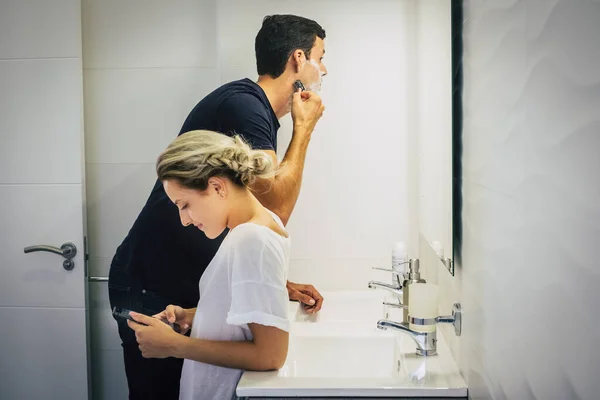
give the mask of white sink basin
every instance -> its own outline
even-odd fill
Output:
[[[423,357],[415,355],[415,343],[408,336],[371,334],[352,336],[290,336],[290,346],[286,363],[279,371],[265,372],[244,371],[237,388],[237,395],[241,397],[363,397],[466,397],[467,391],[464,381],[444,345],[438,346],[439,356]]]
[[[397,375],[400,353],[397,336],[369,336],[347,337],[323,336],[294,336],[290,341],[290,346],[285,366],[279,372],[279,376],[286,377],[299,377],[320,378],[324,377],[349,379],[356,378],[373,378],[392,377]],[[319,354],[318,362],[315,362],[314,354]]]

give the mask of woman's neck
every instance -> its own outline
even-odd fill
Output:
[[[241,224],[246,223],[255,219],[260,215],[264,208],[252,193],[248,189],[245,188],[241,189],[234,189],[235,193],[230,194],[235,196],[235,200],[231,202],[230,211],[227,222],[227,226],[230,230]]]

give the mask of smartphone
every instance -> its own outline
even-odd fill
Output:
[[[302,91],[306,90],[304,86],[300,80],[296,80],[294,83],[294,86],[296,90],[300,89]]]
[[[130,320],[136,322],[131,316],[130,314],[130,310],[118,307],[113,307],[112,313],[115,317],[123,319]]]
[[[144,325],[144,324],[136,321],[132,318],[130,314],[130,310],[122,308],[116,307],[117,306],[113,307],[112,313],[115,317],[119,318],[133,321],[139,324]],[[167,321],[161,320],[164,323],[168,325],[177,332],[179,333],[180,331],[180,327],[176,324],[171,323]]]

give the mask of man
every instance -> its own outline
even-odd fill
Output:
[[[321,79],[328,72],[323,64],[325,30],[313,20],[291,15],[273,15],[265,18],[255,41],[256,62],[259,78],[257,83],[247,79],[231,82],[215,90],[196,105],[184,123],[180,134],[193,130],[204,129],[242,135],[253,148],[263,150],[278,163],[276,156],[278,120],[291,111],[293,122],[293,136],[282,162],[282,172],[271,180],[255,182],[252,189],[263,205],[277,214],[285,224],[289,219],[299,194],[306,152],[315,125],[322,115],[324,108],[316,91],[320,89]],[[215,254],[226,232],[215,240],[209,240],[198,228],[181,226],[177,208],[167,198],[161,183],[157,181],[145,205],[127,236],[117,250],[112,262],[109,277],[109,292],[111,307],[117,306],[150,315],[160,312],[171,303],[187,308],[195,307],[199,299],[198,286],[200,277]],[[122,342],[126,372],[131,399],[178,399],[182,359],[146,359],[141,356],[134,333],[124,321],[117,319]],[[323,298],[313,286],[288,282],[289,299],[302,302],[309,313],[316,312],[321,308]],[[294,89],[294,83],[299,79],[308,90],[303,92]]]

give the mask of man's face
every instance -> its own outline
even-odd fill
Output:
[[[303,63],[299,72],[299,78],[302,82],[307,90],[315,92],[321,91],[322,77],[327,74],[327,69],[323,63],[323,59],[325,52],[324,43],[323,39],[317,37],[310,53],[310,58]]]

